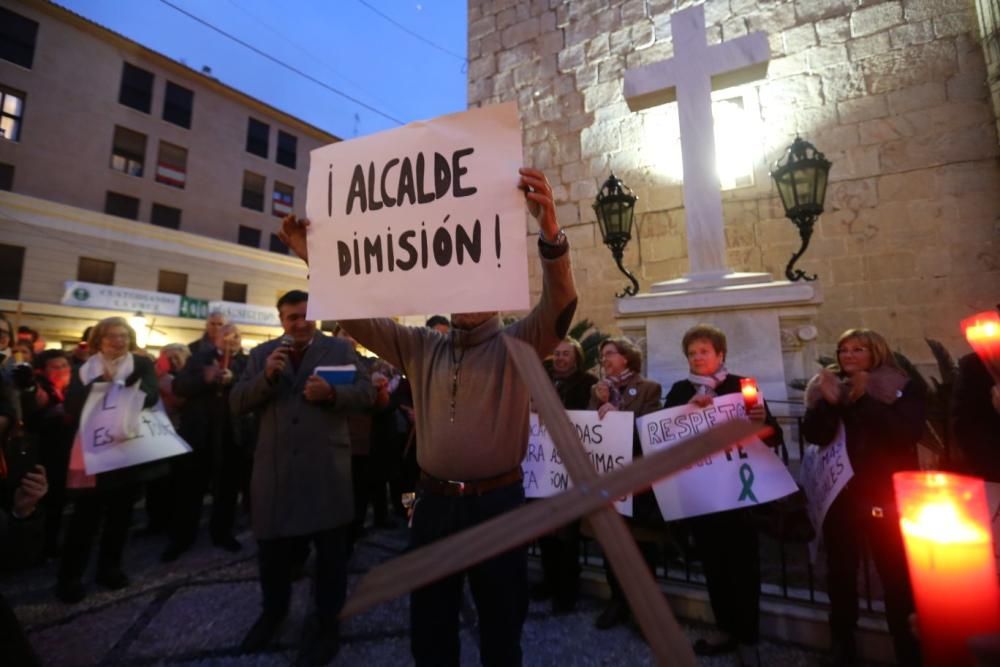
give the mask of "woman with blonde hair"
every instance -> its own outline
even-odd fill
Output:
[[[887,622],[894,642],[897,664],[920,665],[919,648],[907,621],[914,608],[892,485],[893,472],[918,469],[916,444],[924,429],[925,397],[922,385],[912,381],[898,366],[885,339],[873,330],[860,328],[846,330],[837,341],[837,364],[821,371],[810,382],[806,391],[806,411],[802,427],[805,439],[822,447],[834,442],[842,425],[853,476],[831,505],[822,528],[828,563],[828,592],[831,603],[830,619],[835,663],[845,665],[856,661],[855,633],[858,617],[857,576],[863,545],[867,543],[884,589]]]
[[[97,474],[95,478],[76,479],[76,488],[71,488],[74,507],[59,566],[56,594],[65,603],[79,602],[86,595],[81,580],[86,568],[93,542],[103,522],[95,582],[109,589],[116,590],[128,586],[129,580],[122,570],[121,561],[127,539],[133,506],[143,483],[166,470],[156,462]],[[115,383],[129,387],[137,385],[145,395],[143,407],[152,407],[159,398],[158,384],[153,362],[147,357],[135,354],[135,334],[124,318],[112,317],[100,321],[91,332],[88,348],[95,353],[74,373],[65,401],[67,415],[79,422],[86,401],[93,387],[100,383]],[[74,487],[74,478],[71,464],[70,487]]]

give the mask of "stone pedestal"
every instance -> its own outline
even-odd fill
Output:
[[[791,416],[799,413],[797,406],[802,393],[788,388],[789,381],[812,376],[817,370],[816,322],[822,298],[818,283],[777,281],[768,274],[730,274],[704,279],[696,275],[652,285],[649,292],[616,301],[616,321],[626,336],[643,343],[647,376],[661,383],[666,393],[672,383],[687,377],[689,367],[680,344],[685,331],[698,323],[714,324],[726,334],[728,343],[727,367],[735,373],[756,378],[774,413],[780,416]]]

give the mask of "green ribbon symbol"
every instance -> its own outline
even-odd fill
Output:
[[[752,468],[748,463],[743,463],[739,470],[739,475],[742,485],[742,490],[738,500],[743,501],[746,497],[755,503],[760,503],[752,491],[754,476]]]

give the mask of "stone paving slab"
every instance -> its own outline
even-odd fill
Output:
[[[239,536],[246,547],[235,555],[213,548],[204,537],[175,563],[159,563],[163,542],[154,538],[133,538],[128,550],[128,570],[134,582],[125,591],[104,592],[91,585],[84,603],[65,605],[53,599],[54,562],[0,581],[6,594],[46,664],[54,667],[178,665],[188,667],[283,667],[294,662],[304,622],[312,606],[310,577],[295,582],[290,612],[272,648],[257,655],[239,655],[238,645],[260,611],[255,545],[249,533]],[[626,626],[601,633],[592,627],[602,601],[583,597],[575,614],[552,616],[547,602],[532,602],[523,635],[525,667],[645,666],[654,664],[642,639]],[[342,649],[333,665],[372,667],[412,665],[409,644],[409,603],[406,595],[344,622],[342,629]],[[403,552],[406,542],[406,528],[370,532],[357,546],[349,566],[349,591],[364,571]],[[762,664],[772,667],[805,667],[822,664],[820,655],[794,647],[763,642],[761,646]],[[468,592],[461,619],[462,665],[479,665],[478,634]],[[700,660],[707,667],[737,665],[734,655]],[[707,627],[684,625],[690,640],[707,635]],[[305,568],[307,574],[313,569],[310,561]]]

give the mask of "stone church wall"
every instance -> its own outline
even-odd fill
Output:
[[[767,271],[778,278],[798,244],[798,233],[784,215],[767,171],[798,132],[833,160],[825,212],[800,267],[819,274],[824,298],[820,322],[820,349],[829,352],[838,334],[847,327],[868,326],[885,334],[893,345],[923,365],[933,361],[923,337],[941,339],[955,354],[967,351],[957,326],[962,317],[1000,302],[1000,145],[973,0],[890,0],[872,4],[845,0],[707,0],[705,10],[709,44],[761,30],[768,33],[772,58],[767,79],[747,88],[744,98],[749,111],[754,185],[723,191],[728,264],[735,271]],[[623,70],[672,57],[669,13],[694,3],[651,0],[649,21],[642,0],[469,0],[469,104],[475,106],[517,99],[522,117],[525,162],[544,169],[555,188],[560,222],[570,239],[580,300],[579,316],[593,319],[603,330],[614,330],[614,293],[626,283],[602,243],[591,204],[611,169],[638,194],[636,229],[625,258],[645,289],[654,282],[680,277],[688,270],[675,104],[637,113],[629,112],[622,95]],[[533,297],[541,287],[536,262],[531,261]],[[639,51],[650,39],[655,26],[656,43]]]

